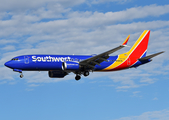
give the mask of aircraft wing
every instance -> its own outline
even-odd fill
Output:
[[[118,50],[119,50],[126,46],[127,43],[129,39],[130,35],[129,35],[123,43],[123,44],[115,48],[105,52],[97,55],[84,60],[79,62],[79,65],[86,66],[92,68],[92,69],[96,67],[94,66],[97,65],[101,66],[100,63],[104,62],[102,61],[107,61],[108,57],[109,59],[109,54],[111,54]]]

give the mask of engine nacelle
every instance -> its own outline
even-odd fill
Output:
[[[63,62],[62,65],[62,70],[79,70],[80,68],[79,63],[73,62],[66,61],[68,62]]]
[[[48,71],[48,74],[50,78],[63,78],[69,73],[62,71]]]

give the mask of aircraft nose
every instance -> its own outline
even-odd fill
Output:
[[[12,68],[11,67],[11,62],[9,61],[4,64],[6,67]]]

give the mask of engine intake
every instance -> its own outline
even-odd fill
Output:
[[[73,62],[66,61],[68,62],[63,62],[62,65],[62,70],[79,70],[80,68],[79,63]]]

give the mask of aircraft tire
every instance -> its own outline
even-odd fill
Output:
[[[22,75],[21,73],[20,78],[23,78],[23,74]]]
[[[83,75],[86,76],[90,75],[89,74],[89,71],[85,71]]]
[[[77,81],[81,79],[81,76],[78,75],[77,74],[75,78]]]

